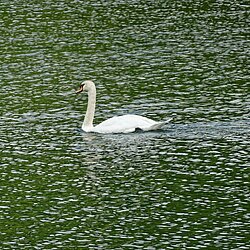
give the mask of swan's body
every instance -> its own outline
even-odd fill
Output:
[[[160,128],[172,119],[162,122],[157,122],[153,120],[137,115],[130,115],[116,116],[105,121],[96,126],[93,126],[93,122],[95,110],[96,96],[96,89],[94,83],[91,81],[86,81],[81,84],[80,89],[76,92],[79,93],[85,90],[88,92],[88,104],[86,113],[84,121],[82,127],[83,131],[87,132],[108,133],[128,133],[133,132],[137,129],[140,129],[144,131],[156,130]]]

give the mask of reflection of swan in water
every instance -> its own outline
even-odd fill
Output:
[[[91,81],[85,81],[80,85],[80,89],[75,93],[82,93],[85,89],[88,93],[88,102],[87,109],[84,121],[82,127],[82,129],[86,132],[109,133],[128,133],[133,132],[137,129],[140,129],[144,131],[156,130],[160,128],[172,119],[162,122],[157,122],[153,120],[137,115],[130,115],[116,116],[105,121],[94,127],[93,122],[95,110],[96,98],[96,89],[95,84]]]

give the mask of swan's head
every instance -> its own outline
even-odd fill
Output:
[[[86,81],[84,81],[80,86],[80,87],[76,92],[76,93],[80,93],[86,90],[87,91],[89,91],[95,89],[95,85],[92,81],[88,80]]]

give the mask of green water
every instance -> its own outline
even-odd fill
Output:
[[[0,249],[118,249],[249,249],[250,214],[249,209],[249,143],[250,124],[249,109],[249,3],[242,1],[89,1],[1,1],[0,6],[0,65],[0,164],[1,176],[0,195]],[[96,124],[110,117],[129,113],[143,115],[156,121],[174,117],[173,121],[162,130],[154,132],[110,135],[88,134],[81,132],[81,126],[86,109],[87,96],[73,94],[80,83],[90,78],[97,84],[97,106],[95,120]]]

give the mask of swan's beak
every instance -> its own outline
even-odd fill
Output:
[[[83,85],[79,86],[81,87],[76,91],[76,94],[83,92],[84,88],[83,90]]]

